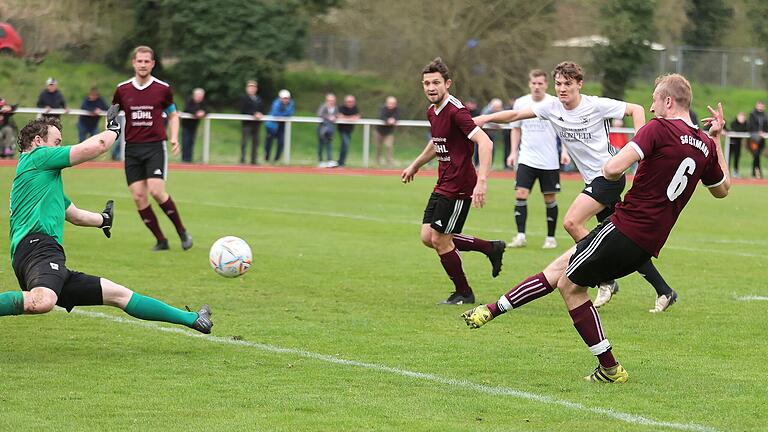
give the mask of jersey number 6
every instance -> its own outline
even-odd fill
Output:
[[[684,191],[687,185],[688,181],[687,175],[693,174],[696,167],[695,161],[691,158],[687,157],[680,164],[672,180],[667,189],[667,195],[670,201],[673,201],[679,197]]]

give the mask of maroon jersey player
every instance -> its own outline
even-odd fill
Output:
[[[608,279],[619,278],[635,271],[652,256],[657,257],[679,215],[691,197],[699,180],[715,198],[725,198],[730,188],[727,165],[718,140],[725,124],[721,105],[715,110],[708,106],[712,116],[704,120],[705,125],[711,126],[708,136],[692,123],[689,112],[692,95],[690,85],[682,75],[674,74],[659,77],[656,81],[651,110],[657,117],[641,128],[629,144],[605,163],[601,172],[608,181],[618,179],[633,163],[640,162],[633,185],[613,215],[567,252],[555,260],[542,272],[530,277],[502,296],[498,302],[477,307],[464,313],[463,317],[470,327],[477,328],[501,314],[559,289],[578,332],[593,354],[598,357],[599,365],[586,380],[603,382],[626,382],[629,373],[614,359],[611,345],[604,334],[599,315],[587,294],[587,288]]]
[[[466,304],[475,302],[474,294],[465,276],[459,251],[480,251],[488,257],[492,265],[492,276],[496,277],[501,270],[503,254],[506,246],[503,241],[489,241],[461,234],[470,206],[480,207],[484,205],[487,186],[487,179],[491,165],[492,141],[474,122],[469,112],[458,99],[448,93],[452,81],[447,67],[440,58],[436,58],[422,70],[422,83],[424,91],[431,104],[427,112],[431,127],[432,138],[420,155],[401,173],[401,180],[405,183],[410,182],[421,167],[435,157],[438,161],[438,181],[424,211],[421,238],[423,244],[436,250],[445,271],[454,284],[455,290],[442,304]],[[472,163],[475,142],[478,146],[480,165],[478,174]]]
[[[167,165],[166,131],[162,114],[167,112],[173,154],[179,154],[178,134],[179,126],[179,116],[174,103],[170,85],[150,75],[155,64],[153,50],[146,46],[139,46],[133,52],[132,63],[135,74],[133,78],[118,85],[113,98],[113,104],[119,104],[125,112],[126,119],[125,130],[125,173],[128,186],[141,218],[156,239],[155,251],[169,249],[168,241],[162,231],[148,198],[150,194],[172,222],[181,240],[182,249],[186,250],[192,247],[192,240],[181,220],[178,209],[170,196],[166,191]]]

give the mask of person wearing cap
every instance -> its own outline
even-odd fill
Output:
[[[284,146],[284,138],[285,122],[281,121],[269,121],[265,124],[267,131],[267,135],[265,145],[265,161],[269,162],[271,149],[273,140],[277,138],[277,146],[275,156],[273,161],[278,161],[282,154]],[[269,115],[279,117],[289,117],[294,115],[295,111],[295,106],[290,93],[287,89],[281,89],[278,94],[278,98],[273,101]]]
[[[253,166],[258,164],[259,132],[261,124],[260,120],[263,115],[263,102],[260,96],[257,95],[258,85],[257,81],[253,80],[247,80],[245,88],[245,93],[240,100],[240,113],[252,116],[254,120],[246,120],[242,121],[241,151],[240,163],[244,164],[246,160],[247,146],[249,139],[251,142],[251,155],[250,162]]]
[[[52,117],[59,118],[60,114],[47,114],[52,109],[66,109],[66,103],[62,93],[58,90],[56,78],[49,77],[46,81],[46,88],[41,91],[37,101],[37,107],[45,109],[44,115]]]
[[[7,157],[12,158],[14,154],[14,147],[16,143],[17,129],[12,117],[17,106],[8,104],[6,100],[0,97],[0,148],[0,157],[5,158]]]

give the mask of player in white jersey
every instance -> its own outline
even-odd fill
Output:
[[[553,74],[558,101],[543,101],[521,110],[509,110],[474,118],[479,127],[488,122],[502,123],[522,120],[536,117],[550,121],[584,179],[585,187],[570,206],[564,218],[564,227],[577,243],[589,233],[585,223],[594,215],[601,222],[612,214],[625,185],[625,179],[623,175],[616,181],[607,180],[602,174],[602,167],[616,151],[611,145],[608,136],[611,119],[632,115],[636,131],[645,124],[645,114],[642,106],[608,98],[584,95],[580,93],[583,83],[583,70],[578,64],[568,61],[556,65]],[[645,279],[654,286],[657,296],[655,307],[650,312],[662,312],[677,300],[677,296],[650,261],[638,269]],[[608,281],[599,285],[595,305],[599,307],[607,303],[619,288],[615,281]]]
[[[560,164],[568,164],[570,160],[566,149],[563,145],[562,151],[558,153],[557,136],[550,122],[542,119],[535,118],[513,122],[511,132],[511,147],[507,165],[516,167],[516,194],[515,217],[517,228],[517,236],[510,242],[509,247],[517,248],[526,246],[527,201],[533,185],[538,178],[546,209],[547,233],[543,246],[546,249],[557,247],[555,235],[558,213],[556,194],[560,192]],[[557,101],[556,98],[546,93],[548,85],[546,72],[535,68],[529,74],[529,86],[531,93],[516,100],[513,107],[514,110],[521,110],[543,101]]]

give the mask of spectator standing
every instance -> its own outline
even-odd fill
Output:
[[[91,87],[89,93],[83,100],[79,109],[90,112],[90,115],[80,115],[77,125],[79,136],[79,141],[82,142],[87,138],[95,135],[99,133],[99,116],[109,108],[103,98],[101,97],[97,87]],[[115,147],[119,150],[119,144]]]
[[[346,159],[351,138],[352,133],[354,128],[354,124],[346,124],[342,123],[337,125],[337,129],[340,137],[341,145],[339,158],[337,162],[339,166],[343,167],[346,163]],[[356,102],[355,96],[346,94],[343,105],[339,109],[338,120],[349,121],[358,121],[361,117]]]
[[[16,144],[17,136],[17,129],[12,117],[17,105],[10,105],[2,98],[0,98],[0,146],[2,147],[0,157],[5,158],[12,158],[14,154],[14,148]]]
[[[317,132],[318,138],[318,161],[320,167],[334,167],[338,164],[332,160],[332,141],[335,130],[335,122],[337,117],[338,111],[336,104],[336,98],[334,94],[328,93],[325,97],[325,102],[318,107],[317,116],[321,118],[321,122],[318,126]]]
[[[768,134],[768,119],[765,113],[765,103],[762,101],[758,101],[754,109],[750,114],[748,122],[748,131],[750,135],[750,149],[753,155],[752,174],[753,178],[763,178],[763,175],[760,162],[761,154],[765,146],[765,139]]]
[[[277,139],[277,146],[274,161],[277,162],[280,158],[282,154],[284,146],[284,140],[285,122],[281,121],[266,121],[267,135],[265,145],[265,160],[269,163],[271,149],[273,140]],[[295,106],[290,93],[287,89],[281,89],[278,94],[278,98],[273,101],[269,114],[270,116],[281,117],[289,117],[294,115],[295,111]]]
[[[184,112],[190,114],[195,117],[191,119],[186,118],[181,120],[182,134],[182,161],[188,163],[192,162],[193,158],[194,147],[199,120],[205,116],[208,112],[207,103],[205,100],[205,90],[201,88],[195,88],[190,96],[185,102],[185,107]]]
[[[246,120],[242,121],[241,151],[240,163],[244,165],[246,158],[246,154],[247,144],[250,139],[251,142],[251,154],[250,163],[253,165],[258,165],[259,131],[261,124],[260,120],[263,114],[263,102],[260,96],[257,95],[258,87],[257,81],[253,80],[246,81],[245,93],[240,100],[240,113],[253,116],[253,120]]]
[[[66,109],[66,103],[62,94],[58,89],[57,82],[54,78],[50,77],[46,81],[46,88],[41,91],[36,104],[38,108],[43,108],[46,110],[44,114],[46,116],[60,118],[60,114],[46,114],[52,109]]]
[[[732,161],[733,165],[731,171],[733,178],[739,178],[739,165],[740,155],[743,139],[744,138],[731,137],[729,141],[729,166]],[[743,112],[739,112],[734,120],[730,123],[730,131],[735,132],[748,132],[746,114]]]
[[[380,109],[379,119],[383,121],[385,125],[378,125],[376,129],[375,139],[376,153],[376,162],[378,166],[381,166],[382,147],[384,147],[387,166],[392,168],[394,165],[393,158],[394,134],[396,122],[401,118],[397,104],[397,99],[393,96],[386,97],[385,105]]]

